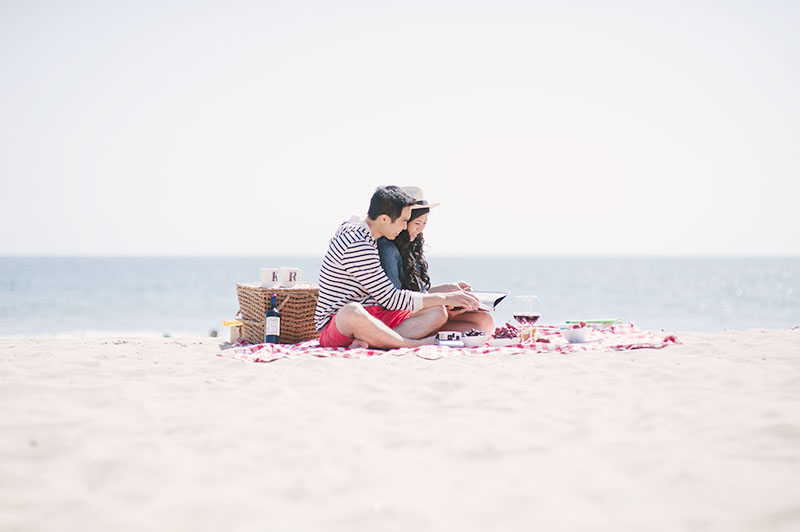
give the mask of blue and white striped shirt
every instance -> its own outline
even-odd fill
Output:
[[[364,221],[355,217],[341,225],[330,241],[329,247],[322,264],[319,277],[319,295],[315,312],[315,323],[317,330],[321,331],[330,320],[332,315],[339,311],[345,304],[355,302],[366,306],[377,305],[389,310],[404,310],[417,311],[423,307],[422,294],[413,291],[396,289],[382,268],[376,242]]]

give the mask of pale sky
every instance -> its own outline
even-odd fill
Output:
[[[534,1],[428,2],[0,2],[0,255],[322,255],[337,225],[352,214],[364,214],[376,185],[420,185],[441,206],[432,212],[425,235],[431,254],[628,255],[799,255],[800,243],[800,2],[538,2]]]

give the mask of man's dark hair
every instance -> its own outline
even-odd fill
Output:
[[[393,223],[401,214],[404,207],[415,205],[415,199],[399,187],[391,185],[390,186],[378,187],[371,198],[368,214],[370,219],[375,220],[382,214],[388,215]]]

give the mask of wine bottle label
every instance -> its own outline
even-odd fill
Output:
[[[265,335],[280,335],[280,317],[267,317],[265,327]]]

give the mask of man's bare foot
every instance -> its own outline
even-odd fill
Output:
[[[369,347],[368,343],[362,340],[356,339],[354,339],[352,343],[348,346],[348,349],[352,349],[367,348]]]

